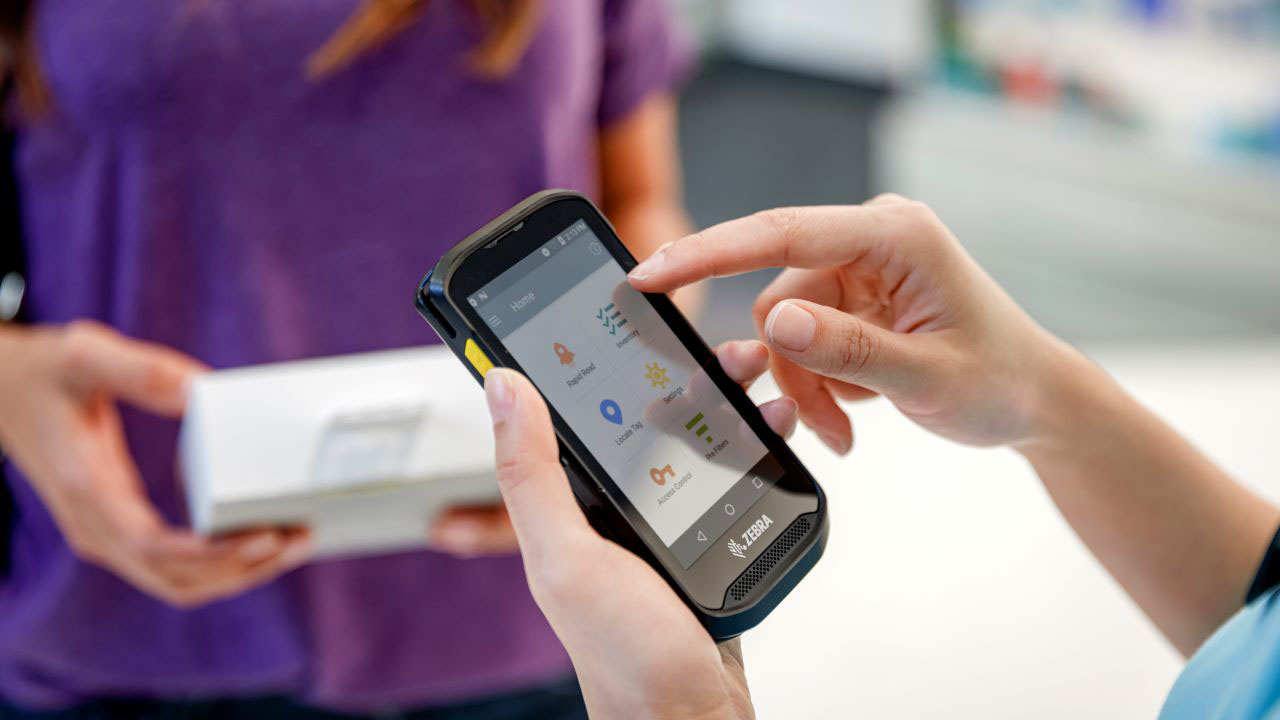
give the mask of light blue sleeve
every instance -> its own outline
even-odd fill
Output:
[[[1195,653],[1171,690],[1160,716],[1160,720],[1280,720],[1280,617],[1280,604],[1274,588],[1243,609],[1224,625]]]

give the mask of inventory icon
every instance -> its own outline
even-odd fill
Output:
[[[686,429],[692,431],[695,435],[704,439],[708,445],[714,442],[713,438],[708,432],[708,428],[707,424],[703,422],[704,416],[700,411],[689,421],[685,425]]]
[[[596,314],[597,320],[599,320],[604,328],[609,331],[609,335],[616,335],[618,330],[627,324],[627,319],[622,316],[621,310],[617,308],[615,302],[598,309]]]

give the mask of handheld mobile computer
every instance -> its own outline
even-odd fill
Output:
[[[561,460],[576,497],[596,530],[642,557],[664,577],[716,639],[728,639],[759,623],[815,564],[824,549],[828,527],[826,501],[822,490],[781,438],[772,431],[745,392],[725,374],[712,352],[665,294],[643,294],[629,286],[626,274],[637,263],[603,216],[586,197],[567,191],[547,191],[530,197],[449,250],[421,282],[415,299],[419,312],[480,380],[494,366],[511,367],[528,376],[548,402],[560,447]]]

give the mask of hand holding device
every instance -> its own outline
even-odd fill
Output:
[[[592,718],[749,718],[753,716],[738,640],[734,639],[717,647],[687,607],[654,570],[636,555],[603,538],[590,527],[576,503],[558,459],[556,439],[546,405],[531,383],[515,371],[496,369],[486,374],[485,391],[494,420],[499,485],[520,543],[525,570],[533,596],[572,658]],[[729,343],[718,351],[729,375],[746,385],[765,369],[767,355],[758,343]],[[785,399],[767,405],[772,426],[784,435],[794,428],[794,405]]]
[[[64,327],[0,328],[0,444],[40,495],[75,555],[112,571],[141,590],[177,606],[189,607],[231,595],[266,581],[302,563],[308,557],[306,532],[259,530],[214,540],[201,539],[188,531],[168,526],[150,501],[127,448],[116,403],[118,399],[162,416],[181,416],[185,402],[184,387],[189,377],[205,369],[196,361],[171,349],[129,339],[101,325],[81,320]]]
[[[979,445],[1016,444],[1033,438],[1054,422],[1042,397],[1054,391],[1059,369],[1077,354],[1037,325],[966,253],[957,240],[926,206],[895,195],[883,195],[863,205],[777,209],[720,224],[665,247],[629,274],[633,286],[645,292],[665,292],[702,279],[770,267],[789,266],[760,296],[753,309],[758,327],[773,352],[773,372],[782,391],[799,402],[801,418],[838,452],[851,448],[852,426],[836,401],[884,394],[908,416],[926,428],[957,441]]]

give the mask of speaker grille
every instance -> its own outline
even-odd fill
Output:
[[[740,601],[747,597],[753,587],[766,577],[769,573],[810,530],[811,526],[808,517],[802,517],[794,523],[750,565],[729,588],[729,597],[734,601]]]

